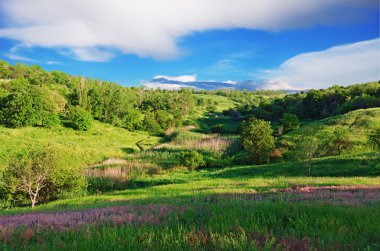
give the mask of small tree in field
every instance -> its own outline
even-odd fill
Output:
[[[5,186],[7,198],[12,204],[19,203],[23,203],[27,199],[30,201],[32,209],[38,203],[57,198],[61,192],[82,192],[86,185],[84,178],[75,170],[70,167],[66,166],[58,151],[50,146],[49,146],[42,150],[32,150],[28,153],[17,156],[11,160],[4,172],[3,179]]]
[[[334,134],[330,144],[330,150],[331,154],[336,155],[341,155],[343,151],[349,150],[352,149],[353,145],[353,144],[348,137],[348,132],[343,129],[336,129],[334,132]]]
[[[321,140],[321,137],[317,137],[317,136],[313,134],[311,130],[305,130],[305,134],[302,137],[298,144],[297,151],[297,157],[301,160],[305,161],[306,166],[309,174],[311,173],[312,161],[315,158],[321,157],[321,156],[325,155],[328,150],[327,143],[328,145],[328,139]]]
[[[246,150],[249,154],[254,163],[268,163],[270,155],[275,145],[273,134],[273,130],[269,122],[262,120],[253,118],[246,122],[245,123],[242,128],[243,144]]]
[[[201,166],[205,165],[205,162],[203,158],[203,155],[199,153],[196,151],[184,151],[186,152],[181,152],[180,157],[180,164],[181,164],[186,167],[187,167],[190,172]]]
[[[34,207],[39,200],[41,191],[47,187],[49,183],[51,173],[53,168],[57,165],[57,161],[56,157],[52,154],[48,152],[41,152],[33,151],[29,154],[24,156],[19,156],[11,161],[5,173],[5,183],[9,186],[10,190],[14,193],[20,192],[27,195],[30,200],[32,208]]]

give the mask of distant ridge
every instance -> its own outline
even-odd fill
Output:
[[[200,90],[213,90],[222,89],[243,90],[247,90],[251,91],[265,89],[263,85],[258,83],[251,80],[242,81],[238,82],[228,82],[206,81],[190,81],[188,82],[168,79],[163,77],[158,77],[160,78],[155,78],[147,82],[143,83],[143,87],[144,86],[150,89],[171,89],[169,90],[177,89],[188,88]],[[300,92],[300,90],[280,90],[291,94]]]

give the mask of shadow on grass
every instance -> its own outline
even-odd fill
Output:
[[[303,176],[322,177],[354,177],[358,176],[365,177],[374,177],[380,175],[380,156],[373,156],[376,154],[364,154],[364,155],[341,157],[336,158],[332,157],[314,160],[312,164],[311,173],[309,174],[305,165],[299,162],[276,164],[251,166],[247,166],[230,169],[226,169],[223,171],[215,174],[210,174],[210,178],[231,178],[254,177],[261,177],[270,178],[282,176],[285,177],[299,177]]]
[[[213,132],[213,128],[221,125],[221,127],[218,131],[217,133],[222,134],[235,134],[239,133],[241,121],[240,120],[236,121],[230,116],[224,115],[222,114],[224,113],[209,113],[205,117],[197,119],[196,122],[198,126],[198,128],[191,130],[195,132],[208,134]]]

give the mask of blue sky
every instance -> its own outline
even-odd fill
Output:
[[[360,82],[380,80],[379,2],[375,0],[284,0],[280,2],[273,0],[264,1],[246,0],[160,0],[112,0],[108,1],[92,0],[0,0],[0,58],[12,63],[21,62],[40,65],[48,70],[57,69],[76,75],[83,75],[104,80],[114,81],[127,86],[145,83],[155,84],[153,79],[157,76],[189,84],[194,81],[215,81],[232,83],[249,80],[264,89],[291,89],[324,88],[335,83],[345,85]]]

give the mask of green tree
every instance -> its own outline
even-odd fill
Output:
[[[293,114],[288,113],[284,113],[282,121],[283,121],[283,126],[284,132],[288,132],[293,130],[299,128],[300,124],[300,122],[297,116]]]
[[[21,154],[10,160],[9,164],[4,172],[3,178],[5,185],[7,199],[17,205],[17,203],[22,203],[27,199],[30,201],[32,209],[37,203],[51,200],[57,198],[60,192],[74,192],[83,191],[86,187],[86,183],[84,177],[79,174],[75,169],[65,166],[64,161],[58,150],[52,146],[48,146],[43,149],[33,149],[26,153]]]
[[[93,123],[93,119],[90,113],[84,109],[78,106],[74,107],[72,107],[70,108],[68,116],[74,125],[75,129],[82,131],[87,131],[91,128]]]
[[[187,167],[190,172],[200,167],[205,165],[205,162],[203,158],[203,155],[196,151],[184,151],[180,153],[180,164],[186,167]]]
[[[373,130],[369,133],[368,137],[370,144],[374,150],[380,151],[380,128],[376,128],[378,129]]]
[[[313,159],[324,156],[328,151],[329,149],[328,145],[330,141],[330,139],[323,136],[319,136],[319,137],[310,129],[305,131],[304,135],[300,138],[300,139],[298,143],[296,151],[296,155],[298,159],[305,162],[306,167],[309,174],[311,173],[312,161]],[[321,131],[318,127],[315,131]]]
[[[1,60],[0,61],[0,79],[7,79],[9,78],[11,74],[11,69],[10,71],[11,65],[5,61]]]
[[[127,129],[131,131],[141,129],[142,127],[142,123],[144,119],[144,117],[142,113],[139,110],[135,109],[129,109],[125,111],[124,124]]]
[[[155,118],[154,114],[150,113],[149,113],[147,114],[146,114],[143,122],[144,128],[147,131],[153,133],[160,133],[162,132],[162,128],[161,127],[157,122],[155,119]]]
[[[348,132],[346,130],[338,128],[338,129],[335,130],[331,141],[330,142],[330,154],[335,155],[341,155],[343,151],[346,151],[352,149],[353,145],[352,141],[350,140],[348,136]]]
[[[164,110],[157,110],[155,113],[155,118],[157,122],[160,126],[161,128],[165,130],[167,129],[174,124],[174,120],[173,116]]]
[[[273,130],[270,123],[266,121],[254,118],[249,119],[249,121],[245,122],[242,128],[243,145],[246,150],[250,155],[250,157],[254,163],[267,163],[269,160],[270,154],[274,148],[275,144],[273,135]]]

